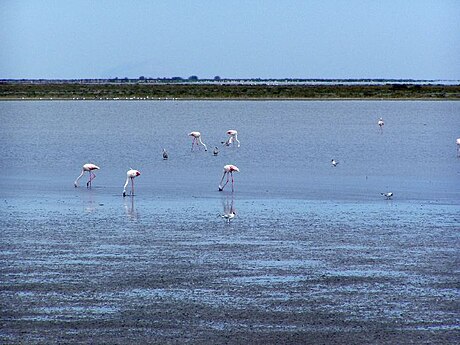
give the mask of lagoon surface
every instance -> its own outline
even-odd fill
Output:
[[[453,343],[460,335],[459,291],[460,167],[455,141],[460,135],[460,102],[427,101],[17,101],[0,102],[0,161],[3,173],[0,183],[1,218],[0,263],[1,343],[265,343]],[[241,173],[235,173],[235,191],[217,192],[224,164],[237,164]],[[84,175],[78,189],[72,184],[88,161],[101,167],[91,189],[86,188]],[[140,169],[134,197],[121,197],[127,169]],[[228,129],[237,129],[241,147],[222,147]],[[199,131],[209,150],[192,149],[188,132]],[[230,224],[219,216],[232,207],[237,213]],[[386,200],[379,193],[393,191],[393,200]],[[380,116],[386,121],[382,132],[376,124]],[[163,147],[169,152],[169,160],[162,160]],[[221,150],[218,156],[211,154],[215,145]],[[331,158],[339,161],[338,167],[331,167]]]

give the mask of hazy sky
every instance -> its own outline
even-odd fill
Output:
[[[376,78],[460,79],[460,0],[193,0],[53,0],[0,0],[0,78],[66,78],[149,77],[188,77],[194,74],[203,79],[218,76],[229,78]]]

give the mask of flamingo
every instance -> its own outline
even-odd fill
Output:
[[[223,169],[223,175],[219,185],[219,191],[223,191],[224,187],[226,186],[229,181],[230,175],[232,179],[232,193],[234,190],[234,184],[233,173],[234,171],[239,172],[239,168],[234,165],[225,165]],[[222,183],[223,181],[226,175],[227,175],[227,180],[225,184],[223,186]]]
[[[383,118],[380,117],[378,121],[378,125],[381,131],[383,130],[384,123]]]
[[[238,143],[237,146],[238,147],[240,147],[240,142],[237,137],[238,132],[235,130],[229,130],[226,132],[229,137],[225,142],[223,142],[221,143],[227,146],[228,146],[234,142],[232,141],[236,141]]]
[[[458,138],[456,139],[457,151],[457,157],[460,157],[460,138]]]
[[[216,146],[213,151],[213,155],[216,156],[218,155],[219,151],[218,147]]]
[[[86,171],[90,172],[89,173],[89,180],[87,183],[87,187],[91,187],[91,181],[97,176],[91,171],[95,170],[99,170],[100,168],[97,166],[91,163],[88,163],[83,165],[81,173],[77,178],[74,183],[74,187],[78,187],[78,183],[79,179],[83,176]]]
[[[163,148],[163,159],[166,160],[170,157],[169,156],[166,150]]]
[[[338,162],[333,159],[331,161],[332,166],[335,167],[340,163]]]
[[[202,145],[204,146],[206,152],[207,150],[207,146],[202,142],[201,137],[201,133],[197,131],[192,131],[194,132],[190,132],[188,135],[192,137],[192,152],[193,150],[193,145],[196,143],[197,146],[201,144]]]
[[[126,188],[129,182],[130,179],[131,181],[131,196],[134,196],[134,178],[140,175],[141,174],[138,170],[132,169],[131,169],[127,171],[127,176],[126,181],[124,185],[123,193],[123,197],[127,196],[126,195]]]
[[[382,197],[383,196],[388,200],[392,198],[393,197],[393,193],[391,192],[387,192],[385,193],[381,193]]]

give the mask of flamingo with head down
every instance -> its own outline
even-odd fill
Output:
[[[235,140],[237,143],[237,147],[240,147],[240,142],[237,137],[238,132],[235,130],[229,130],[226,132],[229,137],[228,138],[225,142],[223,142],[221,143],[227,146],[228,146],[234,142]]]
[[[219,191],[223,191],[224,188],[228,183],[231,176],[232,182],[232,193],[234,190],[234,185],[233,172],[239,172],[239,168],[237,166],[233,165],[225,165],[223,169],[223,175],[219,185]],[[225,184],[223,186],[222,183],[223,181],[226,175],[227,175],[227,179]]]
[[[99,170],[100,168],[94,164],[90,163],[88,163],[83,165],[81,173],[77,178],[74,183],[74,187],[78,187],[78,183],[79,179],[83,176],[85,172],[89,172],[89,180],[87,183],[87,187],[90,188],[91,186],[91,184],[92,180],[97,176],[91,171],[95,170]]]
[[[201,133],[197,131],[193,131],[188,134],[188,135],[192,137],[192,146],[191,150],[193,151],[194,144],[199,145],[203,145],[205,149],[205,151],[207,151],[207,147],[202,141],[201,137]]]
[[[140,175],[141,174],[138,170],[132,169],[131,169],[127,171],[127,176],[126,181],[124,185],[123,193],[123,197],[127,196],[126,195],[126,188],[130,180],[131,180],[131,196],[134,196],[134,178]]]

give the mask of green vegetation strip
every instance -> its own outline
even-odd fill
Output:
[[[0,87],[0,99],[121,99],[168,99],[172,98],[185,99],[363,99],[460,99],[460,85],[417,85],[403,84],[381,85],[265,85],[261,84],[253,85],[240,84],[234,85],[200,84],[113,84],[51,83],[34,84],[7,82],[1,82]]]

